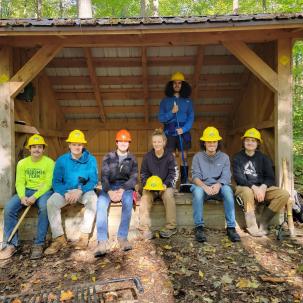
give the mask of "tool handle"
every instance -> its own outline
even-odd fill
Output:
[[[14,228],[11,233],[7,241],[8,244],[12,239],[19,227],[26,215],[31,207],[31,205],[28,205],[26,209],[24,211],[22,215]]]

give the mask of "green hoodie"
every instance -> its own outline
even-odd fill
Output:
[[[37,199],[51,189],[52,185],[52,181],[54,166],[54,161],[47,156],[43,156],[39,161],[35,162],[32,161],[31,156],[29,156],[19,161],[17,165],[16,180],[16,188],[19,198],[25,197],[25,193],[26,189],[37,190],[33,196]]]

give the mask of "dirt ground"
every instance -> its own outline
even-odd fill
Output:
[[[111,286],[100,288],[100,302],[152,302],[156,303],[185,302],[204,302],[211,303],[224,302],[296,303],[303,302],[303,238],[299,237],[292,239],[288,237],[281,241],[277,241],[274,231],[269,236],[256,239],[241,231],[242,243],[231,243],[227,238],[224,230],[206,230],[208,242],[203,244],[194,241],[194,234],[192,229],[180,229],[178,233],[170,239],[162,239],[157,237],[151,241],[135,241],[133,250],[125,253],[114,246],[109,254],[101,258],[95,259],[92,252],[93,247],[88,251],[74,251],[72,244],[66,249],[54,256],[49,256],[36,261],[29,260],[30,245],[25,243],[21,252],[9,260],[0,262],[0,296],[14,294],[18,294],[41,290],[48,293],[48,298],[62,290],[61,301],[71,301],[73,296],[73,290],[78,284],[88,283],[98,285],[99,281],[115,278],[139,276],[145,291],[141,295],[132,282],[128,282],[111,284]],[[12,301],[18,303],[23,301],[22,297],[18,295],[19,300]],[[298,230],[303,232],[303,225],[297,225]],[[71,288],[70,294],[66,291]]]

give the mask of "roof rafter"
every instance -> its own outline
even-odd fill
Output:
[[[91,82],[93,87],[94,94],[96,99],[96,102],[99,108],[99,111],[101,120],[105,122],[106,118],[104,110],[104,107],[101,94],[99,85],[93,61],[91,50],[90,48],[83,48],[84,52]]]

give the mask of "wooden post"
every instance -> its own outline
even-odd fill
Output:
[[[4,206],[13,193],[14,188],[15,166],[15,150],[14,152],[15,145],[14,122],[14,104],[13,100],[10,96],[10,84],[4,80],[2,84],[0,84],[0,155],[1,162],[0,160],[0,208]],[[11,48],[5,47],[0,49],[0,74],[3,79],[9,79],[11,75],[12,60],[11,59]]]
[[[288,176],[289,192],[292,193],[294,188],[293,171],[293,160],[292,156],[293,152],[292,127],[292,86],[291,59],[292,43],[290,39],[280,39],[277,44],[277,63],[278,85],[278,91],[275,95],[275,154],[276,174],[277,182],[281,187],[283,174],[282,165],[282,159],[284,158],[288,163]]]

